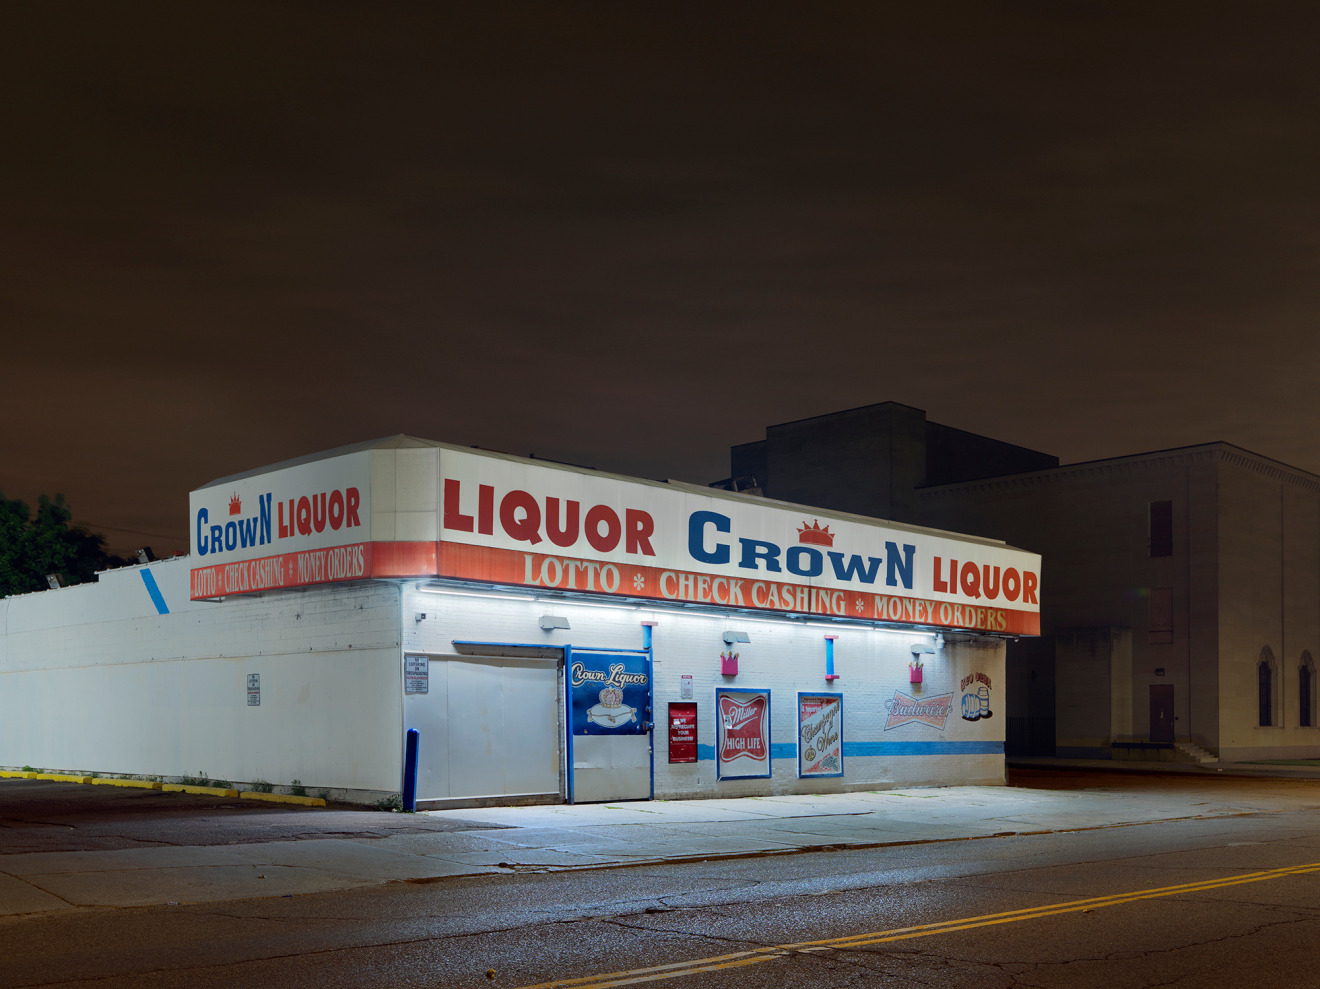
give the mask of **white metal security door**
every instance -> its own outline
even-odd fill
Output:
[[[462,656],[430,659],[429,693],[410,708],[410,723],[421,731],[418,773],[418,797],[420,801],[508,796],[553,798],[561,795],[559,696],[557,661],[502,657]]]
[[[631,799],[650,799],[653,791],[652,754],[652,693],[650,652],[633,650],[588,650],[566,649],[565,660],[569,750],[572,768],[569,799],[574,802],[594,802]]]

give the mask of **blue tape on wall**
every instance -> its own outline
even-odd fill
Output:
[[[981,754],[1002,755],[1004,742],[998,741],[911,741],[900,742],[864,742],[844,742],[842,749],[845,757],[890,756],[915,756],[949,754]],[[771,759],[796,759],[796,746],[792,743],[772,743],[771,748]],[[713,761],[715,757],[715,746],[698,744],[698,761]]]
[[[1004,742],[1000,741],[860,741],[843,743],[844,757],[937,755],[942,754],[987,754],[1002,755]]]
[[[144,568],[140,572],[148,593],[159,614],[168,614],[169,610],[153,574],[149,569]]]

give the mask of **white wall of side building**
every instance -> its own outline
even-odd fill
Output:
[[[189,601],[187,557],[102,573],[98,582],[0,600],[0,765],[105,774],[180,777],[200,774],[236,782],[262,780],[281,785],[297,778],[310,791],[396,792],[399,786],[401,698],[398,587],[384,581],[333,585],[211,601]],[[260,675],[260,706],[248,705],[248,675]],[[158,611],[144,577],[154,580],[167,613]]]

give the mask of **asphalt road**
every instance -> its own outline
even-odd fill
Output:
[[[1211,819],[1193,819],[1206,790],[1202,781],[1163,778],[1106,785],[1112,799],[1123,800],[1126,786],[1185,787],[1189,820],[1095,830],[628,868],[458,878],[283,898],[16,917],[0,923],[0,986],[239,987],[616,985],[739,986],[1213,987],[1264,984],[1320,986],[1315,937],[1320,933],[1320,871],[1320,839],[1313,811],[1288,810],[1286,799],[1268,800],[1271,810]],[[1095,785],[1096,776],[1054,778],[1057,786]],[[376,815],[380,827],[425,820]]]

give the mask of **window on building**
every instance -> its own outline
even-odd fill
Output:
[[[1173,643],[1173,609],[1172,588],[1151,588],[1150,595],[1148,638],[1151,643]]]
[[[1267,647],[1262,652],[1257,666],[1258,692],[1258,724],[1263,727],[1275,725],[1274,713],[1276,681],[1272,651]]]
[[[1149,544],[1151,557],[1167,557],[1173,555],[1173,501],[1158,501],[1149,503]]]
[[[1259,726],[1268,726],[1272,725],[1272,680],[1271,671],[1267,662],[1261,661],[1258,668],[1259,714]]]
[[[1299,726],[1315,726],[1316,698],[1315,694],[1316,686],[1315,665],[1309,652],[1303,652],[1298,673]]]

